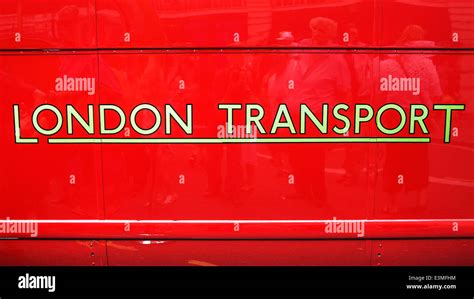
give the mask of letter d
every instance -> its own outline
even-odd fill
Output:
[[[126,120],[125,114],[121,108],[115,105],[100,105],[99,109],[100,115],[100,133],[103,134],[115,134],[122,130],[124,128]],[[105,120],[105,111],[108,110],[112,110],[116,112],[119,116],[120,117],[120,121],[119,125],[115,128],[111,129],[107,129],[106,127]]]

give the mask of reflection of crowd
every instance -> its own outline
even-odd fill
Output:
[[[242,55],[232,54],[226,63],[228,67],[219,71],[218,75],[215,98],[231,102],[237,102],[257,100],[263,101],[267,112],[274,116],[279,104],[285,103],[290,111],[299,111],[300,104],[306,104],[314,111],[319,111],[321,103],[350,102],[354,98],[369,95],[368,77],[370,73],[371,62],[366,54],[344,56],[326,52],[299,51],[288,53],[283,52],[276,55]],[[327,145],[318,144],[290,144],[283,149],[279,146],[269,146],[274,164],[283,172],[292,174],[296,179],[296,196],[321,201],[326,200],[325,164]],[[253,144],[227,145],[227,160],[221,152],[223,147],[215,148],[209,161],[209,185],[214,193],[223,183],[219,171],[224,160],[231,172],[224,176],[233,187],[225,190],[227,195],[229,190],[234,197],[239,191],[251,190],[256,165],[256,146]],[[311,37],[297,42],[290,31],[281,31],[275,41],[275,47],[323,47],[336,45],[338,36],[338,24],[329,18],[317,17],[310,20]],[[357,167],[348,157],[345,163],[348,169],[348,173],[357,172]],[[356,154],[354,150],[346,155]],[[243,176],[243,182],[238,180]],[[294,84],[294,88],[289,87]]]
[[[373,76],[377,73],[381,77],[390,74],[395,77],[420,78],[422,88],[419,96],[402,92],[389,92],[382,95],[382,102],[395,102],[405,107],[412,103],[421,103],[430,107],[442,94],[439,77],[432,56],[428,54],[399,54],[373,59],[367,54],[363,53],[340,55],[322,51],[316,53],[302,50],[297,52],[284,52],[268,58],[263,58],[257,55],[243,59],[239,64],[238,80],[231,80],[226,83],[222,82],[227,87],[226,92],[216,94],[217,98],[240,102],[244,99],[251,100],[258,96],[265,101],[266,110],[274,114],[279,104],[285,103],[290,110],[296,110],[302,102],[317,112],[322,103],[334,103],[358,101],[371,102]],[[273,158],[277,167],[297,177],[296,189],[297,196],[319,200],[326,200],[325,163],[328,146],[321,144],[290,144],[283,150],[278,147],[269,146]],[[415,190],[420,204],[424,204],[424,190],[427,186],[429,169],[428,160],[428,147],[425,143],[413,145],[385,145],[383,165],[383,186],[388,191],[399,188],[397,177],[403,173],[407,180],[407,190]],[[310,20],[311,37],[297,42],[290,31],[281,31],[275,41],[275,47],[331,47],[337,45],[339,36],[338,25],[334,20],[321,17],[316,17]],[[361,152],[362,147],[345,147],[343,184],[356,184],[360,173],[365,166],[361,163],[366,153]],[[410,47],[431,47],[434,43],[424,40],[424,32],[421,27],[413,25],[407,27],[398,41],[399,46]],[[231,150],[238,150],[230,156],[241,158],[231,167],[234,171],[239,169],[245,172],[246,159],[254,162],[256,151],[248,153],[241,150],[248,145],[233,146]],[[358,39],[358,29],[352,24],[349,29],[352,37],[348,45],[360,47],[365,45]],[[229,77],[235,72],[236,66],[234,61],[229,68],[221,70]],[[290,80],[296,85],[294,89],[288,87]],[[401,156],[409,162],[400,163]],[[252,162],[252,175],[256,163]],[[378,62],[381,68],[373,68]],[[401,150],[408,151],[404,155]],[[215,170],[219,167],[211,167]]]
[[[128,56],[129,62],[115,66],[111,56],[98,55],[98,62],[101,74],[101,93],[129,108],[139,100],[151,101],[156,100],[179,105],[192,102],[198,99],[211,99],[194,105],[196,115],[206,115],[207,119],[195,118],[195,128],[204,127],[203,131],[194,133],[214,137],[219,118],[208,111],[216,111],[216,102],[243,103],[261,102],[265,107],[265,111],[274,115],[279,104],[285,103],[291,111],[295,111],[304,103],[317,112],[322,103],[334,104],[342,102],[371,101],[373,74],[379,72],[376,76],[413,77],[420,78],[421,92],[418,96],[408,92],[387,92],[381,95],[380,103],[395,102],[405,107],[413,103],[420,103],[430,107],[443,96],[439,75],[431,54],[427,53],[386,55],[374,62],[367,53],[346,53],[342,55],[324,51],[282,51],[275,55],[231,53],[225,55],[189,54],[143,55],[140,61]],[[257,168],[257,144],[242,144],[191,146],[187,153],[191,162],[200,154],[207,157],[204,167],[207,181],[208,195],[236,198],[254,191],[259,186],[254,186]],[[142,157],[135,155],[135,149],[121,150],[118,158],[122,162],[109,166],[109,171],[122,173],[124,185],[137,187],[150,186],[154,198],[159,197],[161,202],[169,203],[178,198],[175,180],[169,173],[181,166],[171,163],[178,155],[173,151],[178,147],[163,145],[146,146]],[[383,189],[391,194],[390,204],[395,205],[401,191],[414,191],[420,204],[424,204],[429,172],[428,144],[398,145],[384,145],[383,170]],[[284,147],[268,145],[275,166],[281,170],[294,175],[297,196],[323,201],[327,199],[325,164],[329,147],[323,144],[292,144]],[[275,47],[334,47],[340,44],[341,34],[336,21],[323,17],[316,17],[309,20],[310,37],[297,40],[290,30],[280,32],[273,42]],[[55,34],[61,43],[71,44],[80,36],[83,41],[87,39],[79,26],[71,21],[77,19],[80,10],[73,6],[67,6],[57,13]],[[46,102],[52,93],[0,71],[0,80],[4,86],[10,85],[26,98],[34,97],[36,104]],[[357,183],[357,178],[363,167],[357,157],[365,156],[360,147],[345,146],[343,182],[349,184]],[[426,31],[418,25],[410,25],[405,28],[395,45],[400,47],[417,48],[433,47],[434,43],[426,39]],[[80,76],[95,73],[95,59],[86,63],[69,59],[65,56],[58,60],[57,73]],[[364,47],[355,24],[349,24],[347,30],[350,36],[349,46]],[[142,169],[145,181],[129,176],[135,164],[147,160]],[[405,186],[398,184],[398,175],[404,175]],[[185,89],[177,87],[180,81],[184,81]],[[140,9],[151,15],[153,9]],[[73,167],[82,161],[71,161]],[[120,188],[124,186],[106,186],[106,188]],[[288,88],[291,80],[295,88]],[[58,199],[63,195],[56,191]],[[22,121],[28,116],[22,114]]]

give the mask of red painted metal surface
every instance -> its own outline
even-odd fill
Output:
[[[474,23],[472,22],[474,10],[474,3],[471,1],[460,1],[456,0],[438,1],[406,0],[406,1],[384,0],[386,1],[378,1],[381,10],[379,15],[380,23],[379,31],[380,35],[379,45],[384,46],[392,46],[414,48],[446,47],[453,48],[472,48],[474,45],[474,35],[471,33],[474,28]]]
[[[292,3],[284,1],[263,1],[259,0],[237,1],[199,1],[172,3],[164,1],[143,0],[139,1],[127,0],[98,0],[97,4],[98,26],[98,43],[100,47],[110,48],[163,47],[261,47],[290,46],[300,47],[323,46],[375,46],[374,29],[374,0],[353,1],[303,1]],[[311,20],[319,17],[326,25],[328,30],[319,35],[314,40],[310,25]],[[354,35],[352,41],[343,42],[343,33]],[[130,34],[130,40],[125,40],[125,34]],[[281,35],[280,32],[289,32]]]
[[[374,240],[372,244],[372,265],[399,266],[407,265],[422,266],[430,266],[434,265],[445,266],[464,266],[474,264],[474,256],[472,253],[474,249],[474,241],[471,239],[445,240],[447,239],[435,240],[429,239],[427,240],[411,240],[407,241],[391,240]]]
[[[118,266],[140,265],[193,266],[315,266],[347,265],[358,266],[370,265],[370,241],[358,240],[336,241],[322,241],[308,240],[295,242],[295,241],[274,240],[258,241],[152,241],[148,240],[138,241],[114,241],[107,241],[109,265]]]
[[[9,117],[2,119],[0,127],[4,134],[0,141],[4,158],[2,162],[2,180],[0,184],[3,206],[0,213],[2,218],[21,219],[99,219],[103,217],[103,209],[101,197],[101,176],[100,147],[96,145],[86,146],[62,146],[52,147],[47,144],[25,144],[21,146],[15,143],[12,108],[15,103],[27,108],[20,113],[20,125],[23,135],[33,131],[31,116],[33,108],[42,103],[49,103],[59,107],[68,103],[74,103],[78,110],[87,108],[87,103],[98,104],[98,97],[85,94],[62,94],[55,91],[55,79],[65,73],[71,76],[97,77],[97,57],[91,54],[75,55],[33,55],[25,54],[21,55],[9,54],[0,56],[1,68],[2,111],[9,111]],[[51,127],[54,115],[45,114],[40,120]],[[77,178],[77,185],[70,184],[71,174]],[[76,132],[77,136],[84,136],[83,132]]]
[[[292,265],[394,265],[413,264],[472,265],[474,229],[473,81],[474,69],[473,4],[459,1],[300,1],[179,1],[172,5],[167,1],[125,0],[5,1],[0,4],[0,221],[38,224],[37,235],[3,231],[0,238],[24,238],[29,240],[0,240],[0,264],[69,264],[78,255],[77,264],[92,264],[87,240],[97,240],[101,251],[93,262],[97,265],[185,265],[197,260],[197,265]],[[286,144],[279,143],[107,144],[103,138],[133,139],[143,137],[131,129],[130,112],[139,103],[151,103],[161,110],[169,103],[182,115],[187,104],[193,104],[193,138],[216,138],[226,120],[224,112],[216,110],[219,103],[259,104],[265,108],[264,127],[269,132],[279,104],[286,104],[291,116],[298,120],[300,104],[306,104],[320,113],[322,103],[369,104],[374,107],[396,102],[407,112],[411,103],[430,106],[429,143],[320,143]],[[96,138],[102,142],[87,144],[50,144],[48,136],[39,136],[31,122],[35,108],[43,104],[52,104],[62,113],[63,125],[55,137]],[[128,118],[123,131],[101,136],[98,105],[115,104],[122,108]],[[74,121],[72,134],[67,133],[66,105],[72,105],[84,116],[93,104],[94,134],[89,134]],[[419,91],[380,91],[380,79],[388,77],[419,77]],[[454,111],[450,144],[443,142],[444,112],[431,109],[434,104],[465,104],[464,111]],[[95,78],[94,91],[57,91],[56,78]],[[328,225],[339,220],[352,220],[364,226],[364,233],[327,233]],[[14,105],[19,105],[21,138],[38,138],[38,144],[21,144],[15,140]],[[189,138],[174,122],[172,134],[166,136],[162,127],[148,138]],[[43,128],[55,127],[55,115],[48,110],[37,120]],[[372,123],[362,123],[360,136],[383,137]],[[153,120],[153,114],[141,111],[138,125],[149,128]],[[283,128],[276,137],[305,137]],[[235,124],[245,124],[245,110],[235,112]],[[118,124],[117,114],[107,113],[107,127]],[[61,258],[39,262],[49,251]],[[383,120],[390,125],[397,121],[396,113]],[[354,110],[350,107],[347,118],[354,124]],[[352,126],[347,138],[358,137]],[[308,128],[308,135],[318,134],[314,126]],[[28,248],[35,248],[35,253],[27,256]],[[440,255],[426,253],[429,247]]]
[[[53,49],[76,48],[93,48],[97,46],[96,37],[96,24],[95,1],[91,0],[6,0],[1,2],[0,19],[0,49]]]
[[[214,266],[247,266],[251,265],[266,266],[276,265],[281,266],[341,266],[345,265],[356,266],[401,266],[406,265],[421,266],[438,265],[442,266],[455,265],[459,266],[470,265],[474,264],[474,257],[472,253],[474,246],[474,240],[441,240],[375,240],[371,241],[353,240],[345,240],[323,241],[309,240],[296,242],[292,241],[155,241],[151,240],[137,241],[107,241],[109,265],[123,266],[132,265]]]
[[[303,266],[307,265],[318,266],[350,265],[355,266],[390,266],[413,265],[423,266],[432,265],[470,265],[474,264],[472,252],[474,244],[472,240],[463,239],[453,240],[440,239],[436,240],[429,240],[324,240],[287,241],[283,240],[198,241],[154,240],[128,241],[124,240],[99,241],[87,240],[76,241],[64,240],[10,240],[0,242],[1,254],[0,261],[3,266],[19,265],[30,266],[63,266],[67,265],[88,266],[99,266],[103,265],[118,266],[140,265],[145,266],[249,266],[253,265],[266,266]]]
[[[383,239],[398,238],[404,239],[423,238],[471,238],[474,233],[474,226],[471,219],[467,220],[454,219],[432,220],[423,219],[401,220],[363,220],[364,228],[358,231],[356,227],[352,230],[338,233],[326,231],[328,224],[338,225],[337,219],[307,221],[301,220],[196,220],[139,220],[43,220],[39,221],[31,220],[29,222],[38,222],[38,238],[55,239],[63,239],[72,237],[80,239],[152,239],[157,240],[180,239],[221,239],[225,240],[242,239],[284,239],[288,240],[311,239]],[[5,233],[4,236],[8,238],[16,237],[25,238],[32,238],[30,233]],[[453,230],[454,226],[458,230]]]
[[[0,242],[0,251],[2,254],[0,258],[0,264],[3,266],[103,266],[107,265],[106,241],[84,240],[4,240]]]

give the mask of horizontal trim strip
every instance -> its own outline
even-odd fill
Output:
[[[263,51],[289,51],[293,52],[298,51],[309,51],[313,50],[320,51],[393,51],[401,52],[410,51],[451,51],[455,52],[460,51],[474,51],[474,47],[458,48],[441,47],[419,48],[391,47],[139,47],[135,48],[131,47],[118,48],[101,47],[97,48],[34,48],[0,49],[0,52],[46,52],[50,53],[65,52],[73,52],[98,51],[102,52],[115,51],[122,51],[126,52],[131,51],[207,51],[250,51],[254,52]]]
[[[176,220],[34,220],[12,220],[6,219],[0,221],[2,225],[0,232],[0,239],[9,239],[13,238],[30,239],[40,238],[45,239],[388,239],[401,238],[405,239],[418,238],[465,238],[474,237],[474,219],[410,219],[376,220],[359,219],[353,220],[346,219],[316,220]],[[33,236],[27,232],[19,233],[5,232],[5,226],[13,223],[21,224],[25,227],[37,223],[37,234]],[[350,229],[343,232],[331,232],[328,227],[336,228],[338,224]]]
[[[209,223],[237,223],[235,222],[244,223],[324,223],[330,221],[334,221],[333,219],[307,220],[303,219],[299,220],[272,219],[264,220],[242,219],[195,219],[173,220],[166,219],[162,220],[154,220],[146,219],[142,220],[136,219],[108,219],[106,220],[98,219],[38,219],[40,220],[33,219],[0,219],[0,223],[4,222],[31,223],[198,223],[202,224]],[[389,223],[404,222],[427,222],[440,221],[444,222],[451,221],[474,221],[474,217],[473,219],[340,219],[347,221],[364,221],[368,223],[375,222],[384,222]]]
[[[429,143],[431,138],[410,137],[406,138],[392,137],[385,137],[381,138],[377,137],[361,137],[357,138],[349,137],[339,137],[333,138],[329,137],[313,138],[294,138],[288,137],[290,138],[49,138],[47,143],[54,144],[139,144],[217,144],[240,143]]]

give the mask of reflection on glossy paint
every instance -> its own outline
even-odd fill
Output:
[[[429,1],[385,1],[377,4],[372,1],[266,1],[225,2],[232,4],[175,1],[172,7],[165,1],[109,1],[97,0],[97,17],[93,1],[70,0],[40,5],[30,1],[7,1],[0,15],[2,48],[68,48],[95,49],[97,28],[99,52],[7,54],[0,56],[1,111],[11,111],[12,104],[21,103],[20,125],[25,135],[32,131],[30,119],[33,107],[43,104],[64,105],[72,101],[82,114],[87,114],[87,104],[118,103],[128,110],[144,100],[159,106],[168,103],[180,108],[195,102],[195,130],[199,136],[216,136],[218,126],[225,126],[225,118],[215,112],[218,103],[258,104],[265,107],[264,127],[269,127],[281,104],[286,104],[292,113],[304,102],[318,113],[322,103],[368,103],[376,106],[395,101],[407,110],[410,104],[467,103],[472,96],[473,59],[470,52],[439,52],[436,47],[468,47],[472,41],[467,30],[458,27],[460,1],[450,1],[444,5],[435,5]],[[443,136],[442,115],[438,113],[428,125],[432,139],[431,144],[297,144],[117,145],[14,145],[14,138],[0,140],[6,158],[1,168],[11,175],[0,182],[2,194],[11,199],[2,211],[4,216],[45,219],[53,218],[90,219],[102,218],[165,219],[285,219],[378,218],[472,218],[472,107],[468,104],[463,114],[453,119],[452,143],[446,146],[438,136]],[[65,76],[98,78],[95,94],[56,91],[54,79]],[[379,78],[418,78],[419,87],[411,90],[392,89],[380,90]],[[376,45],[430,49],[434,51],[351,51],[351,47],[371,47]],[[273,47],[269,50],[166,50],[162,47]],[[2,132],[15,132],[9,115],[0,119]],[[133,139],[134,133],[129,123],[119,137]],[[384,12],[384,19],[374,22],[374,8]],[[460,42],[455,44],[450,39],[452,29],[459,33]],[[338,51],[297,49],[303,48],[338,47]],[[40,121],[45,127],[55,124],[45,115]],[[155,51],[135,51],[137,47],[157,47]],[[108,47],[128,48],[123,52],[106,51]],[[13,41],[17,30],[22,36],[21,43]],[[368,125],[363,135],[377,132]],[[235,121],[242,122],[243,113]],[[131,40],[123,39],[128,32]]]
[[[177,47],[259,47],[283,45],[289,46],[288,42],[282,42],[280,32],[286,32],[286,38],[298,42],[311,35],[311,29],[308,25],[309,21],[316,16],[334,19],[341,24],[335,33],[337,37],[336,44],[343,45],[349,43],[350,37],[346,42],[343,37],[344,33],[349,34],[353,33],[355,41],[360,39],[371,45],[374,42],[372,24],[374,6],[372,0],[354,1],[287,1],[264,0],[211,2],[193,1],[176,1],[171,4],[166,1],[142,1],[139,8],[136,2],[128,0],[110,1],[98,0],[99,45],[105,47],[127,47],[131,46],[144,47],[162,46]],[[123,40],[123,34],[132,32],[130,42]],[[348,20],[346,16],[351,14],[362,16],[354,20]]]
[[[93,48],[174,47],[264,47],[290,44],[276,40],[283,31],[299,46],[304,46],[299,43],[313,34],[308,22],[316,17],[334,20],[338,25],[333,46],[344,47],[360,47],[391,46],[415,48],[446,47],[454,48],[474,46],[472,14],[473,3],[469,1],[381,1],[367,0],[345,1],[319,1],[315,0],[295,1],[263,0],[233,1],[204,1],[126,0],[50,0],[46,1],[30,0],[7,0],[2,2],[2,11],[0,15],[0,48]],[[404,44],[399,41],[402,33],[410,35],[421,34],[423,39],[432,42],[424,44]]]
[[[50,0],[46,1],[28,0],[7,0],[2,2],[2,9],[0,13],[0,48],[13,48],[22,49],[33,48],[37,49],[42,48],[52,49],[57,48],[92,48],[96,47],[96,26],[95,3],[91,0]]]

